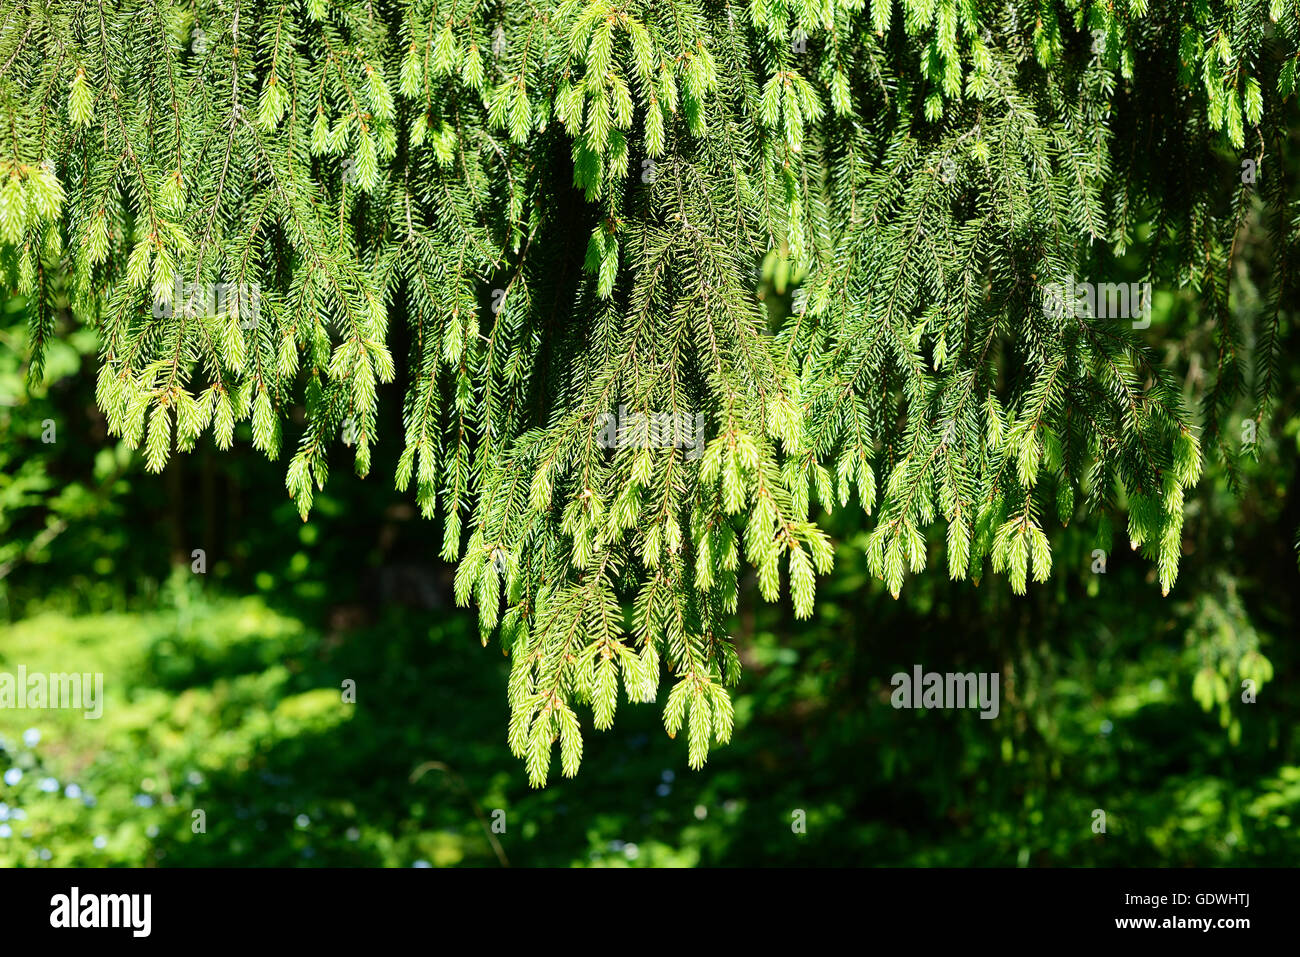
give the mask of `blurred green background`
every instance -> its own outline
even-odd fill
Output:
[[[1102,575],[1092,572],[1099,528],[1085,521],[1055,532],[1053,579],[1018,600],[998,575],[974,585],[947,582],[939,552],[896,602],[865,571],[860,515],[823,518],[837,542],[836,569],[821,585],[813,619],[796,623],[787,605],[766,606],[748,581],[735,628],[746,667],[736,698],[736,736],[698,773],[687,769],[685,744],[667,739],[658,708],[621,703],[613,731],[587,734],[581,774],[534,792],[505,744],[507,662],[450,599],[451,570],[436,559],[435,531],[391,485],[394,443],[379,446],[371,479],[359,481],[341,463],[304,524],[283,491],[283,468],[242,445],[225,454],[205,445],[153,477],[108,434],[93,401],[96,338],[64,316],[40,383],[27,387],[24,304],[10,301],[0,317],[0,671],[103,672],[106,702],[100,721],[73,711],[0,710],[0,865],[368,865],[1140,865],[1295,864],[1300,858],[1300,689],[1296,683],[1299,404],[1293,319],[1284,315],[1282,396],[1250,448],[1229,428],[1230,465],[1212,459],[1188,507],[1181,579],[1163,599],[1148,562],[1118,546]],[[986,722],[974,711],[894,711],[889,677],[916,664],[935,671],[1001,672],[1001,716]],[[1217,348],[1192,295],[1158,290],[1149,338],[1199,401]],[[1250,277],[1271,255],[1263,239],[1247,244],[1233,291],[1240,319],[1249,325],[1264,307]],[[797,277],[770,260],[764,293],[779,314]],[[1256,681],[1258,701],[1241,702],[1242,680]],[[206,574],[191,571],[194,549],[204,550]],[[1106,812],[1106,833],[1093,832],[1096,809]],[[347,680],[355,682],[356,704],[341,700]],[[1254,412],[1243,400],[1233,423]]]

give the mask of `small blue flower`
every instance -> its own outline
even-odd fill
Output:
[[[33,727],[26,730],[22,735],[22,739],[26,747],[34,749],[41,739],[41,734],[39,730]]]
[[[310,825],[310,818],[305,814],[299,814],[294,821],[297,827],[305,829]]]
[[[46,777],[41,779],[38,786],[42,792],[49,793],[55,793],[59,791],[59,782],[55,779],[51,777]]]
[[[149,795],[141,793],[136,795],[133,802],[139,807],[146,808],[152,807],[154,803],[154,799]]]
[[[66,797],[72,799],[80,798],[82,793],[80,786],[74,783],[70,783],[66,787],[64,792]]]
[[[661,797],[665,797],[669,795],[672,789],[670,785],[666,783],[662,783],[656,787],[656,793]]]
[[[8,804],[0,801],[0,822],[4,821],[8,819],[10,810]]]
[[[427,861],[422,859],[414,862],[412,866],[415,868],[430,868],[433,866]]]
[[[21,808],[13,808],[10,813],[10,817],[14,820],[25,820],[27,816],[26,811]]]
[[[7,785],[12,786],[16,786],[23,776],[23,771],[15,767],[7,770],[4,775],[4,780]]]
[[[10,825],[6,824],[0,824],[0,838],[9,838],[12,834],[12,829]]]
[[[104,849],[107,845],[107,838],[103,835],[98,835],[93,840],[93,846],[97,849]]]
[[[155,838],[159,833],[159,829],[157,825],[151,825],[147,828],[146,833],[147,837],[151,838]]]

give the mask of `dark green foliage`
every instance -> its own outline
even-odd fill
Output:
[[[1279,319],[1293,283],[1296,202],[1273,169],[1293,104],[1299,23],[1295,4],[933,0],[717,3],[464,3],[8,3],[0,16],[0,101],[8,135],[0,200],[4,268],[32,302],[32,374],[37,378],[64,282],[72,313],[101,336],[98,401],[112,427],[157,470],[208,431],[224,449],[247,420],[255,448],[287,459],[287,488],[305,519],[342,442],[364,476],[380,434],[379,386],[403,384],[403,435],[395,482],[442,524],[440,555],[459,562],[455,591],[512,655],[510,744],[538,785],[547,779],[556,739],[564,774],[576,773],[583,746],[574,702],[591,703],[597,728],[611,724],[620,684],[630,701],[652,701],[667,670],[666,728],[686,730],[693,767],[731,733],[739,660],[728,628],[745,560],[768,601],[788,587],[797,616],[812,615],[816,577],[833,564],[820,513],[853,503],[871,517],[866,562],[895,596],[940,540],[953,579],[1005,573],[1017,594],[1050,574],[1052,525],[1086,521],[1109,552],[1112,517],[1172,589],[1182,548],[1185,492],[1200,477],[1202,429],[1214,445],[1235,397],[1250,388],[1262,423],[1276,382]],[[1220,348],[1202,423],[1183,407],[1181,389],[1129,316],[1052,307],[1052,292],[1076,281],[1193,290],[1205,303]],[[1227,298],[1239,229],[1261,207],[1275,235],[1277,272],[1257,331],[1243,329]],[[701,456],[668,440],[610,441],[607,416],[627,410],[656,422],[705,422]],[[768,256],[803,277],[792,311],[774,329],[757,295],[756,268]],[[1239,174],[1239,159],[1258,162],[1259,188]]]

